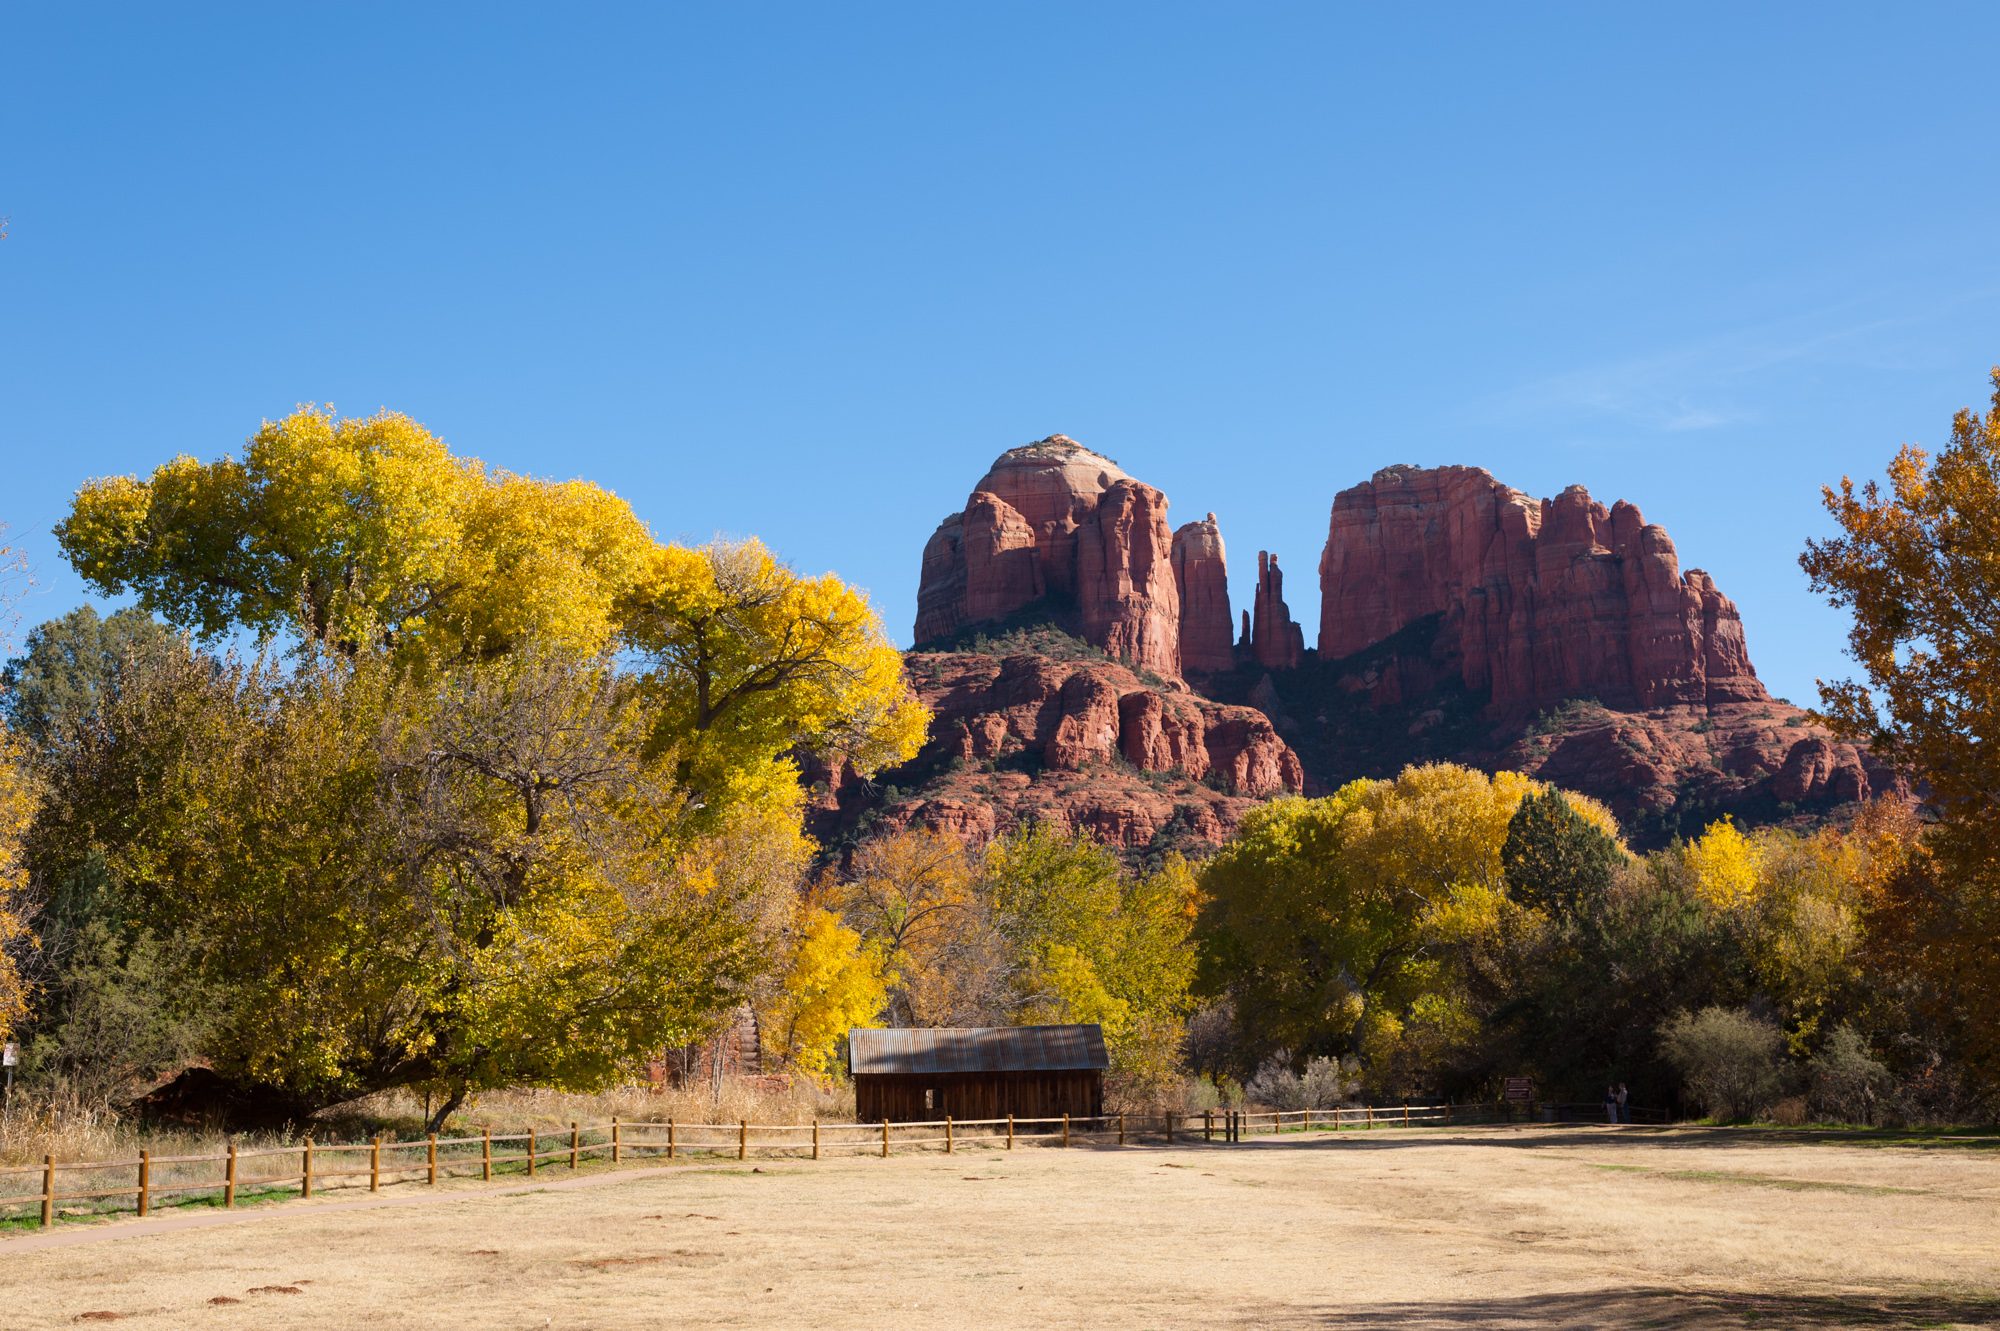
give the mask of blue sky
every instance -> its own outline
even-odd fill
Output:
[[[1279,552],[1309,643],[1318,624],[1315,567],[1333,494],[1389,462],[1474,463],[1539,496],[1574,482],[1636,502],[1743,607],[1754,661],[1777,693],[1808,701],[1814,676],[1845,673],[1843,616],[1813,598],[1794,562],[1805,537],[1826,531],[1817,485],[1879,470],[1899,441],[1938,443],[2000,355],[1996,84],[1982,72],[2000,34],[1995,7],[1743,7],[1213,5],[12,6],[0,34],[0,212],[13,220],[0,249],[2,518],[36,565],[30,624],[84,599],[47,532],[82,479],[222,453],[298,401],[409,411],[462,450],[530,474],[589,477],[622,493],[662,537],[758,533],[805,570],[834,569],[871,590],[898,640],[908,640],[921,544],[1000,450],[1058,431],[1078,437],[1170,495],[1175,522],[1218,512],[1243,605],[1259,547]]]

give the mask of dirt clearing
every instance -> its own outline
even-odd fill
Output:
[[[1209,1325],[1370,1328],[2000,1326],[2000,1151],[1975,1145],[1889,1146],[1699,1130],[1493,1129],[1361,1133],[1207,1146],[994,1150],[877,1159],[696,1163],[505,1193],[454,1190],[416,1204],[363,1208],[335,1201],[288,1204],[220,1226],[143,1231],[112,1223],[65,1247],[0,1240],[0,1326],[42,1327],[111,1321],[128,1328],[281,1328],[970,1327],[992,1325],[1109,1328]]]

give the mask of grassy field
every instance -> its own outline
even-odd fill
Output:
[[[1390,1131],[1168,1147],[992,1150],[819,1161],[699,1162],[515,1184],[300,1202],[231,1215],[211,1212],[76,1227],[0,1242],[0,1326],[52,1326],[114,1321],[135,1327],[950,1327],[992,1325],[1129,1328],[1200,1324],[1283,1327],[1943,1327],[2000,1324],[2000,1142],[1972,1138],[1589,1127]]]

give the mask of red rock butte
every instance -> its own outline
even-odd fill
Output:
[[[1431,616],[1438,616],[1443,648],[1456,654],[1464,683],[1504,711],[1588,696],[1614,707],[1639,708],[1766,701],[1769,697],[1750,663],[1738,610],[1703,571],[1681,572],[1674,544],[1662,527],[1645,523],[1637,507],[1622,500],[1607,510],[1578,485],[1544,501],[1505,486],[1482,468],[1393,466],[1335,497],[1321,565],[1320,659],[1332,662],[1364,650]]]
[[[919,821],[979,838],[1024,821],[1050,820],[1132,848],[1221,839],[1256,800],[1440,759],[1511,768],[1601,797],[1656,841],[1721,810],[1756,819],[1803,815],[1909,788],[1870,753],[1830,736],[1798,709],[1769,696],[1752,667],[1738,610],[1700,569],[1682,572],[1673,540],[1630,503],[1598,504],[1580,485],[1539,501],[1474,467],[1389,467],[1334,498],[1322,560],[1318,651],[1310,655],[1286,604],[1278,557],[1259,550],[1254,593],[1235,642],[1225,546],[1215,514],[1170,530],[1165,496],[1072,439],[1056,435],[1004,453],[925,546],[909,677],[936,717],[925,752],[903,773],[883,826]],[[829,776],[823,810],[834,825],[867,812],[866,790]],[[969,649],[953,640],[982,623],[1009,629]],[[1076,653],[1078,638],[1113,659]]]
[[[914,636],[919,644],[948,638],[970,625],[1000,620],[1039,603],[1047,603],[1060,621],[1115,658],[1170,679],[1180,677],[1180,598],[1173,571],[1165,495],[1125,474],[1116,464],[1060,434],[1003,453],[975,488],[962,512],[945,519],[925,546]]]

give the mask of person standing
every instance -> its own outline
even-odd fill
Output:
[[[1607,1122],[1614,1124],[1618,1121],[1617,1112],[1616,1087],[1608,1084],[1603,1099],[1603,1108],[1605,1112]]]
[[[1615,1107],[1614,1121],[1627,1124],[1631,1122],[1628,1106],[1628,1088],[1623,1082],[1616,1085],[1615,1098]]]

